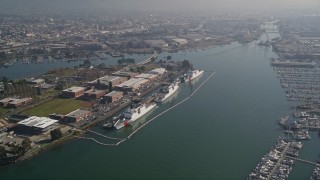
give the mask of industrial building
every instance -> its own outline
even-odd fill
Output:
[[[132,92],[137,90],[141,88],[142,86],[148,84],[150,80],[142,78],[133,78],[129,80],[124,82],[125,83],[120,84],[116,86],[115,85],[115,90],[119,91]]]
[[[45,80],[40,78],[41,79],[30,79],[27,81],[29,84],[38,85],[45,83]]]
[[[84,98],[99,99],[105,95],[106,93],[106,91],[104,90],[91,89],[87,91],[84,93]]]
[[[102,89],[108,89],[110,86],[113,87],[124,82],[125,81],[129,79],[127,77],[119,76],[111,76],[107,75],[109,76],[100,77],[100,78],[90,82],[88,82],[89,87],[90,86],[94,86],[95,88]]]
[[[0,106],[2,106],[10,108],[14,108],[28,104],[32,102],[32,98],[6,98],[1,100],[0,101]]]
[[[54,124],[58,122],[59,121],[55,120],[45,117],[40,117],[32,116],[28,118],[17,123],[19,125],[15,127],[15,131],[16,131],[19,133],[33,134],[37,134],[46,133],[46,132],[51,130],[54,129]]]
[[[185,39],[181,38],[175,38],[177,39],[172,39],[172,41],[173,41],[178,45],[184,45],[188,43],[189,42]]]
[[[155,69],[154,69],[148,72],[150,74],[155,74],[162,75],[166,73],[167,72],[165,68],[157,68]]]
[[[160,75],[154,74],[153,74],[144,73],[140,74],[134,77],[136,78],[140,78],[147,79],[151,81],[152,81],[156,80],[159,76]]]
[[[77,122],[84,119],[85,118],[89,115],[91,114],[91,112],[86,110],[84,110],[78,109],[66,115],[65,116],[63,120],[64,121],[70,123]]]
[[[62,91],[62,95],[63,97],[72,98],[76,98],[82,96],[84,93],[86,88],[84,87],[78,87],[74,86],[74,87],[69,88]]]
[[[140,74],[139,73],[133,72],[122,71],[118,71],[112,74],[114,76],[126,77],[127,79],[127,80],[136,76]]]
[[[117,91],[113,91],[104,96],[105,101],[109,103],[113,103],[113,102],[117,101],[123,97],[123,92]]]

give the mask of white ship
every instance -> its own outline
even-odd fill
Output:
[[[116,129],[120,129],[121,128],[129,125],[144,115],[155,107],[156,107],[156,104],[154,103],[151,103],[147,104],[143,104],[135,108],[130,108],[125,111],[123,115],[124,115],[124,117],[118,120],[114,125],[114,126]]]
[[[155,99],[155,102],[162,102],[164,101],[173,95],[179,88],[179,83],[177,82],[173,82],[175,83],[170,84],[167,89],[167,92],[165,93],[158,93],[160,94],[158,98]]]
[[[194,70],[192,71],[188,71],[186,75],[185,76],[185,82],[189,82],[198,77],[205,72],[202,70]]]

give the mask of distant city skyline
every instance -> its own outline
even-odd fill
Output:
[[[10,11],[10,9],[18,11],[20,9],[26,11],[37,11],[47,9],[69,10],[72,9],[97,8],[106,9],[125,9],[141,11],[149,10],[172,11],[208,11],[213,10],[217,12],[221,12],[231,10],[235,10],[242,11],[247,10],[266,11],[282,9],[302,9],[309,8],[320,9],[320,0],[309,0],[305,1],[297,0],[196,0],[198,1],[190,0],[142,0],[93,0],[89,1],[85,0],[57,0],[53,1],[47,0],[0,0],[1,7],[0,8],[1,11]]]

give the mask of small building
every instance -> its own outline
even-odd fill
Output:
[[[155,69],[154,69],[148,72],[149,74],[153,74],[162,75],[166,73],[167,72],[165,68],[157,68]]]
[[[153,74],[143,73],[134,77],[136,78],[140,78],[147,79],[151,81],[157,80],[156,79],[160,76],[156,74]]]
[[[123,97],[123,92],[117,91],[113,91],[104,96],[105,101],[109,103],[112,103],[119,100]]]
[[[65,116],[63,120],[64,121],[70,123],[77,122],[84,119],[85,118],[89,115],[91,114],[91,112],[86,110],[84,110],[78,109],[66,115]]]
[[[90,82],[88,82],[89,87],[90,86],[94,86],[95,88],[102,89],[108,89],[110,86],[113,87],[124,82],[125,81],[129,79],[127,77],[119,76],[111,76],[107,75],[109,76],[100,77],[100,78]]]
[[[19,125],[15,128],[18,132],[23,133],[32,134],[36,134],[45,133],[45,132],[53,129],[53,125],[59,121],[55,120],[45,117],[40,117],[32,116],[30,117],[17,123]]]
[[[32,98],[23,98],[19,99],[16,99],[12,101],[9,102],[7,106],[7,107],[12,108],[14,108],[22,106],[28,104],[32,102]]]
[[[84,93],[84,97],[86,98],[99,99],[105,95],[106,93],[106,91],[105,90],[101,90],[91,89],[89,90]]]
[[[34,78],[30,79],[27,81],[29,84],[38,85],[45,83],[45,80],[43,79],[32,79]]]
[[[173,41],[178,45],[184,45],[188,43],[189,42],[185,39],[181,38],[175,38],[177,39],[172,39],[172,41]]]
[[[4,106],[3,107],[7,106],[9,102],[15,100],[15,98],[5,98],[1,100],[0,101],[0,106]]]
[[[84,93],[86,88],[84,87],[78,87],[74,86],[74,87],[69,88],[62,91],[62,95],[63,97],[72,98],[76,98],[82,96]]]
[[[32,98],[5,98],[6,99],[2,99],[0,102],[0,105],[5,107],[14,108],[28,104],[32,102]]]
[[[55,114],[51,114],[50,113],[49,118],[60,121],[64,119],[65,115],[61,114],[59,114],[53,113]]]

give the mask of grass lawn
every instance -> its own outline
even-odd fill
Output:
[[[4,114],[10,110],[3,107],[0,107],[0,116]]]
[[[36,107],[30,109],[23,112],[23,114],[31,116],[31,115],[36,116],[47,116],[53,113],[64,114],[64,115],[70,113],[70,112],[80,108],[85,108],[90,107],[90,103],[85,101],[72,99],[55,99],[53,100]]]

